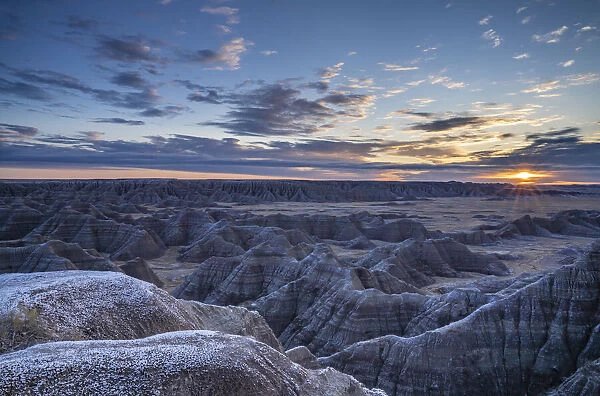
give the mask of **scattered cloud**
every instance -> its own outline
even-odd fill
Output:
[[[502,118],[498,118],[478,116],[459,116],[441,119],[423,123],[418,123],[411,126],[410,130],[420,130],[426,132],[439,132],[465,128],[470,129],[501,124],[505,124],[514,122],[514,120]]]
[[[418,70],[419,68],[420,67],[414,66],[402,66],[397,64],[393,64],[380,62],[377,64],[383,65],[385,71],[407,71]]]
[[[166,5],[170,4],[175,0],[161,0],[158,2],[162,5]]]
[[[488,25],[490,21],[493,17],[492,15],[489,15],[478,21],[479,26],[480,25]]]
[[[38,128],[29,126],[18,125],[12,124],[0,123],[0,141],[9,140],[18,140],[35,136],[38,132]]]
[[[347,53],[347,56],[352,56],[357,55],[357,52],[355,51],[351,51]]]
[[[575,61],[571,59],[571,60],[566,61],[562,62],[559,63],[559,65],[566,68],[567,67],[568,67],[572,66],[575,62]]]
[[[98,44],[96,48],[97,52],[101,57],[112,60],[123,62],[141,62],[139,61],[155,62],[160,60],[156,54],[148,44],[147,40],[139,36],[127,36],[120,39],[106,36],[100,36]]]
[[[247,51],[249,47],[253,46],[253,43],[243,38],[236,38],[224,44],[217,50],[206,49],[195,51],[180,51],[181,58],[186,61],[211,65],[210,69],[219,70],[237,70],[240,66],[241,55]]]
[[[321,81],[328,83],[332,79],[338,76],[339,75],[344,64],[344,62],[340,62],[330,67],[326,67],[321,69],[317,72],[317,74],[321,79]]]
[[[518,8],[516,11],[517,14],[519,14],[527,9],[528,7],[523,6],[523,7]]]
[[[453,81],[450,77],[440,74],[432,74],[428,76],[429,78],[429,82],[433,85],[439,84],[444,86],[449,89],[464,88],[467,84],[463,82],[457,82]]]
[[[22,97],[22,98],[40,101],[47,101],[51,99],[50,94],[38,87],[33,85],[21,82],[10,81],[0,77],[0,93]]]
[[[412,98],[414,99],[410,99],[407,103],[412,106],[419,107],[423,107],[431,103],[436,102],[436,100],[435,99],[427,98]]]
[[[526,16],[528,17],[524,17],[521,21],[521,24],[526,24],[530,22],[531,21],[531,17],[530,16]]]
[[[221,102],[233,106],[232,110],[228,111],[223,121],[213,121],[201,123],[201,125],[217,126],[234,135],[265,136],[308,135],[321,130],[330,129],[335,122],[345,119],[358,119],[366,117],[366,110],[372,106],[375,97],[371,95],[356,94],[339,92],[333,92],[314,100],[303,98],[300,90],[285,83],[274,83],[276,84],[261,85],[257,88],[241,93],[237,92],[221,93]]]
[[[500,46],[503,40],[494,29],[490,29],[488,30],[482,34],[482,38],[486,39],[486,40],[490,41],[493,48],[496,48]]]
[[[206,13],[214,15],[218,15],[227,16],[227,24],[238,24],[240,21],[239,14],[238,16],[239,9],[226,6],[216,7],[207,7],[200,8],[200,11]]]
[[[127,87],[143,89],[149,87],[149,83],[145,79],[141,77],[140,73],[136,71],[131,71],[127,72],[121,72],[115,75],[111,78],[111,82],[114,84]]]
[[[266,55],[264,56],[269,56],[274,55],[278,53],[278,51],[274,50],[265,50],[261,51],[261,54]]]
[[[186,108],[182,106],[178,106],[170,105],[172,106],[167,106],[163,108],[149,108],[139,113],[137,113],[141,116],[148,117],[172,117],[177,115],[181,113]]]
[[[597,30],[597,28],[596,26],[592,26],[586,25],[588,26],[584,26],[578,29],[578,32],[588,32]]]
[[[523,59],[527,59],[531,56],[527,53],[523,53],[513,56],[513,59],[519,60]]]
[[[146,124],[142,121],[138,120],[129,120],[121,118],[97,118],[93,120],[92,121],[92,122],[97,123],[106,123],[117,124],[135,126],[139,126],[144,125]]]
[[[568,30],[568,27],[563,25],[563,26],[553,31],[544,34],[538,35],[540,34],[535,34],[531,37],[534,41],[549,44],[553,43],[557,43],[560,41],[560,37]]]
[[[217,25],[217,29],[222,33],[225,34],[227,34],[231,33],[232,30],[231,27],[224,25]]]
[[[523,93],[543,93],[554,90],[562,88],[564,88],[564,86],[560,84],[560,80],[552,80],[550,81],[543,82],[535,85],[530,88],[520,91]]]

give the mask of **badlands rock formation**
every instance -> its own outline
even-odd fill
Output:
[[[108,339],[135,339],[172,331],[202,329],[221,330],[229,333],[251,336],[277,349],[282,348],[261,316],[239,307],[218,307],[175,299],[164,291],[151,284],[132,278],[120,273],[92,271],[59,271],[42,273],[0,275],[0,353],[21,349],[34,344],[52,341]]]
[[[294,363],[282,354],[264,344],[250,338],[230,335],[209,331],[186,331],[166,333],[142,339],[119,341],[92,341],[62,342],[39,345],[17,352],[0,356],[0,392],[7,394],[24,394],[34,391],[49,394],[73,395],[90,394],[220,395],[311,395],[384,396],[384,392],[368,390],[353,378],[330,369],[316,371],[306,369]]]
[[[465,392],[471,394],[540,394],[560,384],[564,378],[572,376],[555,391],[576,392],[585,389],[599,389],[590,378],[598,371],[596,361],[600,358],[600,241],[597,241],[585,258],[572,265],[564,267],[513,293],[484,305],[465,318],[444,327],[406,338],[391,335],[356,344],[329,357],[320,359],[321,363],[351,374],[368,385],[380,387],[391,395],[418,394],[459,394]]]
[[[0,182],[0,349],[0,373],[0,393],[28,393],[44,381],[49,393],[126,393],[134,389],[152,389],[167,393],[220,393],[370,394],[368,390],[350,377],[322,367],[332,366],[371,386],[384,388],[389,394],[496,393],[504,394],[595,393],[599,354],[597,247],[582,261],[583,245],[600,236],[600,215],[596,209],[556,211],[557,206],[533,213],[524,209],[515,216],[497,212],[496,205],[519,207],[518,199],[570,196],[569,201],[600,196],[599,188],[539,190],[497,184],[364,182],[120,180],[116,181],[28,182]],[[78,378],[79,388],[72,387],[66,372]],[[172,296],[154,285],[164,285]],[[126,274],[154,283],[139,282]]]
[[[295,364],[281,352],[281,347],[260,315],[237,307],[220,307],[177,300],[150,284],[120,274],[82,271],[67,271],[30,274],[6,274],[0,276],[0,328],[2,344],[0,359],[0,394],[21,394],[36,393],[69,395],[92,394],[159,394],[204,395],[290,394],[383,395],[383,392],[368,390],[351,377],[330,369],[314,371]],[[197,330],[207,328],[218,331]],[[242,334],[250,337],[231,335]]]

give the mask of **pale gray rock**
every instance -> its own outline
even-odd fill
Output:
[[[287,350],[285,353],[288,358],[295,363],[300,365],[305,368],[315,370],[322,369],[323,367],[318,361],[316,356],[311,353],[309,349],[304,346],[300,346]]]
[[[72,243],[67,243],[57,240],[52,240],[41,244],[18,247],[0,247],[0,273],[22,272],[20,273],[52,271],[75,270],[119,271],[117,266],[94,250],[84,250],[78,244]]]
[[[24,348],[30,345],[50,341],[104,339],[134,339],[171,331],[205,329],[218,330],[236,334],[253,336],[279,350],[281,346],[261,316],[242,308],[209,306],[196,302],[178,300],[154,285],[119,273],[92,271],[61,271],[26,274],[0,274],[0,353]]]
[[[318,370],[308,370],[294,363],[284,355],[262,343],[249,338],[207,331],[181,331],[157,335],[138,340],[57,342],[34,346],[24,350],[0,356],[0,392],[6,394],[21,394],[41,392],[52,395],[73,395],[90,394],[95,395],[118,394],[193,395],[344,395],[350,396],[371,395],[386,395],[380,391],[367,389],[353,378],[330,369]]]

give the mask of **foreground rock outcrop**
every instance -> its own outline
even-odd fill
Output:
[[[62,342],[39,345],[15,353],[0,355],[0,394],[23,394],[31,392],[41,392],[45,394],[77,395],[86,394],[222,395],[345,395],[349,396],[372,395],[386,395],[382,392],[368,390],[353,378],[330,369],[312,371],[295,364],[284,355],[262,343],[246,337],[235,336],[209,331],[187,331],[162,334],[143,339],[122,341],[92,341]]]
[[[392,395],[419,394],[541,394],[559,385],[565,378],[576,374],[557,389],[564,389],[567,393],[597,388],[589,379],[596,371],[595,362],[600,356],[600,240],[592,246],[588,255],[573,265],[566,266],[502,298],[495,299],[464,318],[449,325],[408,338],[390,335],[359,343],[331,356],[319,359],[321,363],[353,375],[367,385],[380,387]]]
[[[224,331],[228,333],[252,336],[280,351],[281,346],[262,317],[256,313],[239,307],[221,307],[179,300],[153,285],[130,277],[120,273],[91,271],[60,271],[25,274],[0,274],[0,353],[21,349],[34,344],[52,341],[110,339],[134,339],[171,331],[207,329]]]

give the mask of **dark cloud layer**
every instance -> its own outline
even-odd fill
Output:
[[[147,88],[151,85],[136,71],[128,71],[126,72],[121,72],[115,75],[111,78],[111,82],[117,85],[122,86],[141,89]]]
[[[374,97],[367,95],[344,93],[330,94],[314,100],[304,98],[300,89],[294,87],[286,83],[275,83],[273,84],[259,84],[259,87],[247,91],[237,92],[219,92],[214,89],[197,90],[188,96],[188,100],[215,104],[224,103],[229,105],[233,108],[225,114],[224,121],[213,121],[201,123],[200,125],[218,126],[231,134],[253,136],[274,136],[307,135],[325,129],[329,129],[334,126],[337,119],[343,117],[364,118],[364,110],[370,106]]]
[[[92,121],[92,122],[97,123],[107,123],[118,124],[127,125],[138,126],[146,124],[142,121],[136,120],[129,120],[121,118],[97,118]]]
[[[138,62],[143,61],[152,62],[156,62],[160,60],[158,56],[153,53],[146,40],[141,37],[135,36],[127,36],[120,39],[107,36],[101,36],[98,41],[97,52],[101,57],[111,60],[123,62]]]
[[[146,141],[103,140],[98,132],[83,133],[75,137],[59,136],[35,137],[24,145],[17,137],[0,142],[0,166],[46,166],[50,164],[77,167],[110,166],[204,172],[209,170],[224,173],[246,173],[250,169],[262,168],[266,174],[284,174],[298,168],[308,168],[325,172],[338,170],[359,175],[363,172],[412,171],[481,171],[482,165],[489,171],[506,169],[521,165],[534,164],[537,171],[549,171],[565,169],[584,169],[588,171],[600,171],[597,155],[600,150],[600,142],[587,142],[575,135],[576,139],[565,139],[558,130],[547,137],[533,140],[529,145],[506,154],[492,151],[480,152],[474,161],[455,163],[433,163],[407,164],[375,161],[379,153],[398,156],[413,155],[431,159],[458,155],[450,145],[461,138],[452,136],[440,138],[433,137],[420,142],[403,142],[375,139],[364,141],[344,141],[329,139],[307,139],[294,143],[286,141],[276,141],[269,143],[243,144],[236,138],[216,139],[177,134],[169,136],[149,136]],[[5,124],[5,129],[32,131],[26,127]],[[562,132],[571,134],[573,129],[567,128]]]

